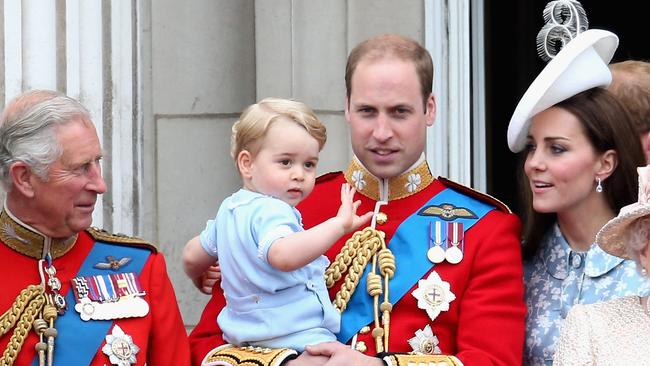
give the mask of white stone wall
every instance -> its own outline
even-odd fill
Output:
[[[93,217],[94,224],[118,232],[132,234],[140,231],[142,166],[140,149],[142,145],[141,130],[142,118],[140,101],[141,93],[139,81],[138,34],[136,9],[139,4],[136,0],[115,1],[87,0],[5,0],[0,3],[0,95],[0,108],[21,92],[32,89],[57,89],[77,99],[88,108],[104,149],[103,174],[111,190],[98,201]]]

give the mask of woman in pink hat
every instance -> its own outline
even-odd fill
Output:
[[[634,262],[607,254],[594,244],[597,231],[618,213],[620,208],[636,200],[636,167],[645,163],[639,139],[624,108],[619,101],[604,88],[611,82],[611,74],[607,66],[618,44],[617,35],[601,30],[588,30],[574,37],[550,62],[531,85],[517,106],[508,128],[508,143],[513,152],[525,152],[523,190],[527,212],[523,242],[527,311],[524,365],[551,365],[562,326],[569,311],[575,304],[587,304],[629,295],[647,295],[650,291],[650,283],[637,274]]]
[[[605,302],[587,305],[575,305],[569,313],[558,344],[554,365],[650,365],[650,304],[647,296],[627,296]],[[618,216],[607,223],[597,235],[596,242],[606,252],[615,256],[634,260],[642,276],[647,277],[650,269],[650,203],[648,199],[650,194],[650,165],[639,169],[639,198],[638,202],[622,208]]]

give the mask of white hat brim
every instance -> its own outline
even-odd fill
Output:
[[[565,46],[546,66],[529,87],[519,102],[511,118],[508,128],[507,136],[509,149],[514,152],[518,152],[524,149],[531,121],[536,114],[583,91],[596,87],[603,87],[611,84],[611,74],[608,65],[615,52],[618,45],[618,37],[613,33],[604,30],[590,29],[578,35]]]

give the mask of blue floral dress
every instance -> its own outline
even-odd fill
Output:
[[[650,292],[650,281],[639,274],[634,261],[611,256],[603,251],[594,243],[587,252],[576,252],[571,249],[556,223],[543,239],[537,252],[530,262],[524,263],[525,273],[527,313],[526,326],[526,336],[523,365],[552,365],[555,345],[560,335],[561,328],[571,307],[576,304],[588,304],[630,295],[647,296]]]

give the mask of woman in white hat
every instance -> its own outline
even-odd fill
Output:
[[[646,294],[650,292],[650,284],[638,275],[633,262],[609,255],[594,245],[596,233],[606,222],[615,217],[620,208],[636,200],[635,168],[645,163],[639,139],[624,108],[617,99],[604,89],[611,82],[611,74],[607,66],[618,44],[617,35],[601,30],[587,30],[577,36],[555,56],[531,85],[517,106],[508,128],[508,143],[513,152],[525,151],[523,188],[528,214],[524,219],[523,251],[525,258],[526,301],[528,307],[524,356],[524,365],[551,365],[561,327],[570,309],[577,304],[586,304],[633,294]]]
[[[558,344],[554,365],[650,365],[650,306],[647,296],[628,296],[600,303],[574,306],[568,315]],[[596,242],[605,251],[615,256],[635,260],[642,276],[647,276],[650,268],[650,204],[648,197],[650,190],[650,165],[639,169],[639,198],[638,202],[622,208],[618,216],[607,223],[597,235]]]

